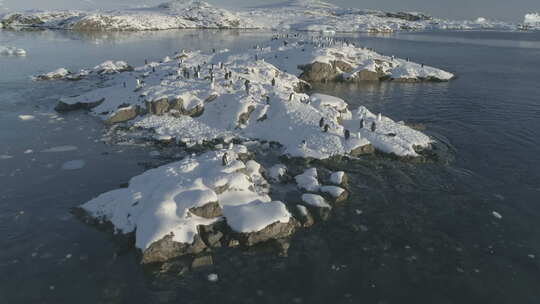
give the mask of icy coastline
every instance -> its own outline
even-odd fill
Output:
[[[327,33],[344,32],[364,32],[385,33],[406,30],[478,30],[482,29],[515,30],[517,25],[482,18],[466,21],[457,21],[434,18],[418,12],[386,12],[348,8],[342,8],[324,2],[313,0],[297,0],[236,11],[231,11],[213,6],[202,1],[186,0],[176,0],[153,7],[108,11],[34,11],[7,13],[0,21],[3,27],[31,27],[85,31],[135,31],[196,28],[201,29],[249,29],[310,31]]]

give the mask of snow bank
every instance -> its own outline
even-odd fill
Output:
[[[345,101],[336,97],[320,94],[310,96],[296,91],[307,84],[295,76],[284,71],[298,71],[297,66],[317,60],[326,62],[338,59],[348,62],[357,70],[365,67],[367,62],[373,62],[382,56],[368,50],[344,44],[324,47],[308,40],[301,40],[284,45],[283,41],[273,39],[269,44],[240,53],[224,50],[208,53],[198,52],[179,52],[171,59],[164,60],[160,63],[153,62],[126,72],[103,76],[106,80],[101,87],[79,96],[62,98],[57,109],[92,108],[93,113],[110,123],[129,121],[129,125],[154,131],[157,137],[172,138],[189,146],[215,140],[225,140],[232,137],[280,143],[283,147],[283,154],[293,157],[324,159],[337,155],[353,154],[370,145],[384,152],[404,156],[417,156],[416,149],[429,147],[431,140],[423,134],[393,121],[389,118],[376,116],[363,107],[351,112]],[[395,59],[397,63],[383,71],[394,77],[414,78],[435,75],[448,79],[452,74],[433,68]]]
[[[192,244],[199,225],[209,225],[223,219],[219,216],[207,218],[197,215],[196,209],[217,202],[222,210],[227,223],[234,231],[243,233],[259,231],[274,223],[286,223],[292,218],[282,202],[271,202],[261,176],[254,172],[245,171],[247,165],[238,158],[239,154],[246,152],[245,147],[237,145],[228,150],[212,151],[148,171],[130,180],[129,187],[108,192],[88,202],[82,206],[90,215],[103,221],[111,222],[119,233],[129,233],[135,231],[137,248],[144,250],[154,243],[169,235],[173,235],[173,242]],[[257,164],[250,160],[252,166]]]

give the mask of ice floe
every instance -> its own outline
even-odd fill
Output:
[[[0,56],[25,56],[28,54],[27,53],[24,49],[10,46],[4,46],[0,45]]]
[[[64,163],[61,168],[64,170],[76,170],[84,168],[84,167],[86,164],[87,163],[83,160],[72,160]]]

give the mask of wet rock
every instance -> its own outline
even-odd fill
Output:
[[[306,207],[302,205],[297,205],[297,217],[302,227],[306,228],[312,226],[315,222],[314,218]]]
[[[210,219],[222,216],[222,211],[221,207],[218,202],[211,202],[209,203],[208,203],[203,206],[189,209],[191,213],[201,217]]]
[[[207,247],[199,235],[194,235],[194,241],[192,244],[180,243],[173,241],[173,235],[168,235],[160,240],[150,245],[150,247],[143,252],[142,259],[141,263],[145,264],[159,262],[164,262],[168,260],[190,254],[198,254],[204,251]]]
[[[105,123],[110,125],[112,124],[124,122],[131,120],[135,118],[139,115],[139,107],[137,106],[131,106],[129,107],[121,108],[114,113],[109,116],[109,118],[105,120]]]
[[[202,267],[209,266],[213,265],[213,260],[212,256],[208,254],[209,255],[196,256],[193,260],[191,264],[191,268],[193,269]]]
[[[100,105],[105,100],[104,98],[97,101],[93,102],[78,103],[70,104],[64,102],[60,100],[57,104],[55,108],[56,112],[63,112],[79,110],[83,109],[84,110],[90,110]]]
[[[294,233],[298,224],[292,217],[288,223],[284,223],[278,222],[272,224],[259,231],[250,233],[236,233],[239,241],[243,246],[250,246],[270,240],[274,239],[278,239],[288,237]]]
[[[340,187],[334,186],[325,186],[321,187],[321,192],[325,194],[325,196],[335,203],[341,203],[347,200],[349,195],[348,193],[349,192],[344,189]]]

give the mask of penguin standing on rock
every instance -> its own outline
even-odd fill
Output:
[[[269,105],[270,103],[270,96],[266,96],[266,104]]]
[[[276,81],[274,77],[271,82],[272,86],[275,87],[276,83]]]
[[[301,146],[302,149],[306,149],[307,145],[307,144],[306,140],[303,140]]]
[[[350,131],[346,129],[345,128],[344,135],[346,140],[348,140],[350,137]]]
[[[324,118],[321,118],[319,122],[319,126],[322,128],[324,125]]]
[[[293,101],[292,100],[294,96],[294,92],[291,92],[289,96],[289,101]]]
[[[376,123],[374,122],[372,122],[371,127],[371,131],[374,132],[376,131]]]
[[[364,119],[361,119],[360,122],[360,129],[363,129],[364,127]]]
[[[329,129],[329,125],[327,124],[325,124],[323,130],[325,133],[328,132]]]

